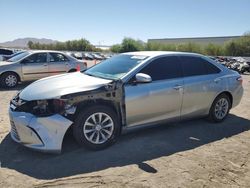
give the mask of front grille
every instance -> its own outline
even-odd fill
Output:
[[[10,121],[11,127],[11,132],[15,139],[18,139],[16,140],[20,141],[20,137],[19,136],[15,125],[13,121]]]

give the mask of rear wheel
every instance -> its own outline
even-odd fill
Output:
[[[1,77],[0,81],[2,86],[5,87],[10,88],[15,87],[18,83],[18,76],[14,73],[4,73]]]
[[[119,135],[120,131],[120,125],[118,120],[117,115],[111,108],[104,106],[93,106],[79,113],[78,117],[76,119],[75,124],[73,128],[73,133],[75,138],[79,144],[93,150],[100,150],[105,148],[113,144],[116,140]]]
[[[222,122],[227,116],[231,107],[231,102],[229,98],[226,94],[222,94],[217,97],[216,98],[213,103],[210,110],[209,116],[209,120],[213,121],[214,122]]]
[[[74,69],[72,69],[67,72],[69,73],[76,72],[78,70]]]

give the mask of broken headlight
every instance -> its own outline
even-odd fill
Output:
[[[57,99],[52,99],[50,100],[38,100],[37,99],[36,104],[33,108],[33,113],[36,115],[44,116],[48,115],[57,114],[62,114],[68,109],[71,107],[65,100]]]
[[[21,100],[22,102],[21,104],[19,99],[17,103],[21,105],[15,105],[16,101],[15,104],[12,99],[11,103],[15,107],[11,110],[22,112],[25,112],[33,114],[37,116],[49,116],[55,114],[67,115],[68,114],[74,114],[76,110],[76,107],[68,103],[67,100],[59,99],[51,99],[47,100],[43,100],[29,101],[25,101]]]

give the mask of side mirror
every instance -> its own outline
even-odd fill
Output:
[[[152,82],[152,80],[151,76],[148,75],[143,73],[140,73],[136,74],[135,78],[136,76],[136,82],[139,83],[148,83]]]

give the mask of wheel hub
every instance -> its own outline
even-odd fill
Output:
[[[100,124],[97,124],[95,127],[96,132],[97,131],[100,131],[102,128]]]

